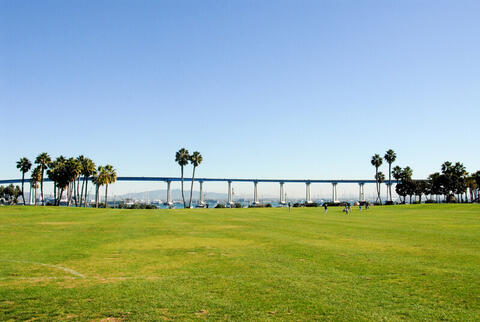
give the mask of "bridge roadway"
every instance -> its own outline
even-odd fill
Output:
[[[359,201],[365,201],[364,185],[368,183],[376,183],[375,180],[341,179],[259,179],[225,178],[194,178],[200,184],[200,194],[199,198],[201,206],[204,204],[203,183],[206,182],[228,182],[228,203],[233,205],[233,197],[232,182],[252,182],[254,185],[254,200],[253,204],[259,204],[257,187],[259,183],[280,183],[280,204],[286,204],[284,189],[284,183],[304,183],[306,186],[306,202],[311,204],[310,187],[311,183],[328,183],[332,184],[332,201],[338,201],[337,188],[337,184],[342,183],[355,183],[359,185]],[[117,177],[117,181],[158,181],[167,183],[167,204],[172,204],[171,191],[171,182],[176,182],[181,181],[181,177]],[[7,179],[5,180],[0,180],[0,184],[22,183],[22,179]],[[184,181],[188,182],[192,180],[191,178],[184,178]],[[51,182],[51,179],[45,178],[44,182]],[[25,179],[25,182],[29,183],[30,179]],[[392,184],[397,182],[396,180],[392,180]],[[384,183],[388,185],[388,181]]]

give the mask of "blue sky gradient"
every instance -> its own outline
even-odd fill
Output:
[[[0,178],[12,178],[20,176],[14,164],[22,155],[33,159],[40,152],[47,151],[53,156],[89,156],[99,164],[112,163],[122,176],[177,176],[180,172],[173,160],[175,151],[181,147],[200,151],[205,157],[197,175],[206,177],[309,178],[373,178],[370,156],[392,148],[398,153],[398,165],[413,167],[415,177],[424,177],[438,169],[444,160],[463,161],[469,171],[480,170],[478,123],[480,116],[480,18],[480,2],[472,1],[0,1],[0,90],[1,126],[4,136],[0,170]]]

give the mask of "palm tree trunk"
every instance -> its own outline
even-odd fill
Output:
[[[65,188],[61,188],[59,193],[58,204],[56,205],[60,206],[60,203],[63,195],[64,189]]]
[[[79,193],[79,206],[82,207],[83,197],[84,192],[85,176],[84,177],[82,181],[82,185],[81,190]]]
[[[44,192],[43,187],[44,175],[44,171],[42,166],[41,179],[41,197],[42,203],[40,203],[44,206],[45,205],[44,200]]]
[[[379,181],[378,186],[378,195],[379,203],[382,204],[381,197],[381,184]]]
[[[77,192],[76,183],[76,179],[75,177],[72,183],[72,199],[74,199],[75,205],[77,204],[77,200],[76,196]]]
[[[24,188],[24,182],[25,172],[22,171],[22,193],[23,205],[27,204],[25,203]]]
[[[67,207],[71,206],[70,205],[71,197],[71,183],[68,183],[67,190]]]
[[[192,206],[192,200],[193,188],[195,175],[195,171],[196,167],[194,165],[193,170],[191,186],[190,195],[189,208],[193,207]]]
[[[184,207],[185,208],[186,208],[186,204],[184,194],[184,167],[182,164],[181,169],[181,184],[182,196]]]
[[[391,163],[389,163],[389,201],[392,201],[391,183]]]
[[[53,185],[54,197],[54,205],[56,205],[57,195],[57,190],[56,183],[57,182],[53,181]]]
[[[80,198],[80,175],[78,175],[77,181],[77,185],[75,199],[75,204],[77,208],[79,206]]]
[[[84,192],[85,194],[84,207],[88,206],[87,205],[88,200],[87,202],[88,183],[88,175],[85,180],[85,192]]]
[[[105,191],[105,208],[108,208],[107,198],[108,190],[108,184],[106,184]]]
[[[95,208],[98,208],[98,199],[99,189],[99,185],[96,185],[96,193],[95,204]]]

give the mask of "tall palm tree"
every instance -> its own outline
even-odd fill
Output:
[[[79,161],[75,158],[69,158],[66,163],[67,171],[68,188],[67,195],[67,206],[70,206],[72,198],[73,197],[74,197],[76,193],[75,188],[75,184],[81,172],[81,165]],[[75,202],[77,206],[77,201],[75,201]]]
[[[31,175],[30,184],[32,188],[33,185],[34,193],[34,205],[38,204],[37,203],[37,193],[38,183],[41,179],[41,168],[38,166],[34,168]]]
[[[376,155],[372,156],[371,163],[375,168],[376,170],[375,176],[376,182],[377,196],[377,200],[375,201],[380,201],[381,203],[380,192],[380,185],[377,179],[378,175],[378,170],[381,165],[382,165],[383,161],[382,157],[378,154],[374,154]]]
[[[391,168],[392,163],[396,160],[396,153],[391,149],[390,149],[385,153],[384,158],[389,166],[388,174],[389,176],[388,195],[389,200],[390,202],[392,201],[391,182],[391,175],[392,177]]]
[[[402,177],[403,169],[399,166],[395,166],[392,170],[392,175],[395,180],[400,181]],[[400,200],[401,202],[401,197]]]
[[[41,170],[41,178],[40,182],[41,194],[42,205],[45,205],[44,194],[43,184],[44,182],[44,172],[48,167],[49,163],[50,165],[51,159],[47,152],[43,152],[36,157],[35,163],[39,165]]]
[[[385,180],[385,176],[383,172],[379,171],[376,175],[375,178],[378,183],[379,188],[378,197],[381,204],[380,191],[381,193],[381,182],[382,184]]]
[[[25,173],[26,173],[31,169],[32,163],[26,158],[24,157],[17,161],[17,165],[16,167],[21,170],[22,176],[22,194],[23,204],[25,205],[24,186]]]
[[[182,197],[184,205],[184,208],[186,208],[186,204],[184,194],[184,166],[188,164],[190,157],[189,152],[185,148],[181,148],[180,150],[176,152],[175,161],[180,165],[181,169],[181,185]]]
[[[199,152],[195,151],[190,157],[190,162],[193,166],[193,170],[192,177],[190,195],[189,208],[191,208],[192,204],[192,199],[193,189],[195,174],[196,167],[197,167],[202,163],[203,159],[202,155]]]
[[[106,173],[105,184],[105,208],[108,208],[107,196],[108,194],[108,185],[115,182],[117,177],[117,175],[116,171],[112,165],[106,165],[105,168]]]
[[[55,205],[59,204],[58,203],[57,200],[57,196],[60,195],[59,191],[60,187],[57,183],[61,180],[60,176],[65,175],[63,174],[64,170],[64,166],[67,159],[63,156],[61,155],[58,157],[53,161],[49,164],[49,168],[47,171],[47,176],[48,176],[51,181],[52,179],[54,190],[54,195]]]
[[[90,159],[89,158],[85,158],[82,164],[82,174],[84,178],[82,185],[82,194],[84,190],[84,201],[83,206],[86,207],[87,203],[88,182],[89,178],[89,177],[97,175],[96,174],[96,166],[94,162]],[[84,185],[85,187],[85,192],[84,189]],[[80,201],[82,198],[81,196]]]
[[[77,160],[80,166],[80,172],[77,178],[76,186],[77,186],[76,190],[75,199],[76,206],[81,206],[81,204],[83,189],[81,192],[80,190],[80,186],[81,176],[83,175],[83,171],[85,160],[86,158],[82,155],[81,155],[77,157]]]
[[[56,206],[57,196],[57,190],[58,172],[58,164],[59,164],[56,159],[50,163],[49,168],[47,171],[47,176],[52,182],[53,184],[54,200]]]
[[[99,166],[97,169],[97,174],[93,177],[92,181],[96,186],[96,190],[95,207],[98,208],[99,204],[99,193],[100,187],[108,183],[108,176],[107,171],[104,166]]]

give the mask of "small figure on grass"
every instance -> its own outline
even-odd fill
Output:
[[[328,204],[326,203],[324,203],[324,213],[327,214],[328,210]]]

